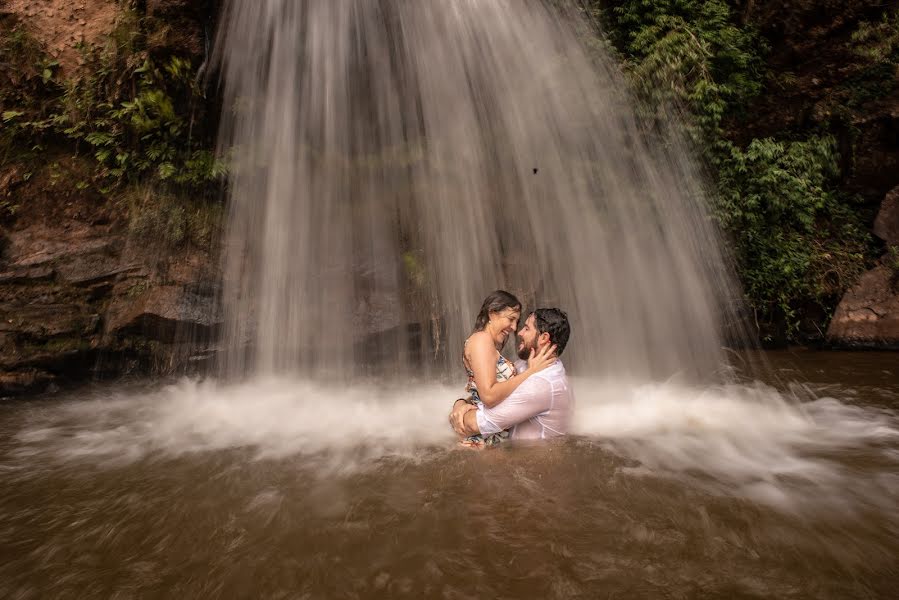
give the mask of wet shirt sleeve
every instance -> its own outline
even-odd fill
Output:
[[[530,419],[550,409],[552,404],[552,384],[542,377],[532,376],[525,381],[507,398],[492,408],[480,407],[477,412],[477,422],[481,435],[487,435],[503,431]]]

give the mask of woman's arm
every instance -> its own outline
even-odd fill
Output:
[[[503,401],[524,381],[531,375],[552,364],[555,360],[548,358],[554,348],[548,346],[543,348],[537,357],[543,360],[540,363],[530,367],[526,372],[517,375],[506,381],[498,382],[496,378],[496,372],[497,352],[492,339],[488,334],[479,332],[472,335],[466,348],[470,365],[478,391],[478,395],[485,406],[491,408]]]
[[[487,435],[508,429],[526,421],[552,408],[553,400],[552,386],[546,379],[536,378],[521,386],[504,401],[495,407],[481,410],[458,399],[449,417],[450,423],[457,434],[464,436],[479,434]],[[481,418],[484,424],[482,428]]]

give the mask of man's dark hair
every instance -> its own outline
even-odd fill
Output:
[[[557,308],[538,308],[533,313],[535,320],[535,325],[538,335],[544,333],[548,333],[551,343],[556,345],[556,352],[557,356],[561,356],[569,340],[570,334],[570,326],[567,315],[565,312]]]

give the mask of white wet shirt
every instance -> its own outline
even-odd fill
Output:
[[[493,408],[479,407],[476,414],[478,426],[482,435],[497,433],[511,428],[511,439],[548,439],[566,434],[568,430],[571,410],[574,402],[565,370],[561,361],[557,360],[553,365],[531,376],[505,399]],[[523,360],[516,365],[522,371],[522,367],[527,367]]]

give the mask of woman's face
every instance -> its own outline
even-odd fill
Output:
[[[501,311],[490,313],[490,323],[492,327],[494,338],[499,344],[504,344],[510,335],[514,334],[517,329],[520,312],[520,308],[506,308]]]

